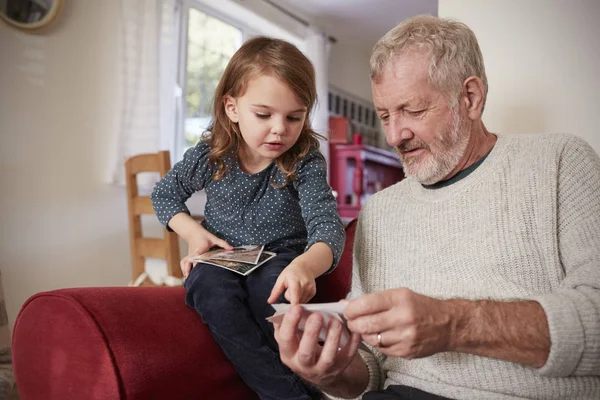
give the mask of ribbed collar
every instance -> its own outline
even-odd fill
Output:
[[[503,162],[506,156],[507,151],[513,141],[510,136],[501,135],[497,135],[498,138],[492,150],[483,158],[479,164],[460,179],[449,184],[435,189],[425,187],[412,177],[407,178],[411,194],[416,198],[426,201],[433,202],[442,201],[473,186],[478,184],[482,179],[497,169],[499,164]]]

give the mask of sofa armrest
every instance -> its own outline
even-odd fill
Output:
[[[156,398],[181,399],[200,398],[257,399],[256,395],[245,385],[213,339],[207,327],[192,309],[184,304],[184,288],[143,288],[115,287],[111,288],[83,288],[58,290],[36,294],[24,304],[17,318],[13,335],[13,352],[15,375],[22,400],[107,399],[126,399],[131,400]]]

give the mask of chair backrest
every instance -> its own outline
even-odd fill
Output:
[[[132,267],[132,283],[136,281],[145,271],[145,257],[164,259],[167,265],[167,272],[169,276],[181,278],[182,274],[179,266],[180,258],[178,235],[174,232],[170,232],[164,229],[164,238],[149,238],[143,237],[142,231],[141,216],[147,214],[155,214],[149,196],[140,196],[138,191],[137,174],[144,172],[158,172],[162,178],[171,168],[169,151],[162,151],[157,153],[136,155],[126,160],[125,167],[128,208]],[[140,285],[149,287],[154,285],[150,279],[146,278]]]

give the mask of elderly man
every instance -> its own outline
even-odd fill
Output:
[[[375,46],[371,60],[373,98],[389,144],[396,149],[409,178],[373,196],[362,209],[356,234],[352,291],[345,313],[352,336],[348,344],[339,349],[342,325],[333,320],[323,347],[317,341],[323,318],[312,313],[300,338],[296,334],[301,310],[295,306],[276,329],[282,359],[293,371],[334,397],[371,399],[506,399],[525,398],[548,399],[600,399],[600,158],[583,140],[567,135],[497,135],[489,132],[481,120],[488,88],[481,52],[473,32],[462,23],[422,15],[404,22],[384,36]],[[356,350],[361,339],[369,346],[370,352]]]

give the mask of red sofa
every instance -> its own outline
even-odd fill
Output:
[[[40,293],[30,297],[22,307],[15,324],[12,344],[14,371],[19,392],[23,400],[83,400],[118,399],[137,400],[160,399],[259,399],[241,379],[212,338],[208,329],[196,313],[184,304],[184,289],[180,287],[141,288],[121,287],[63,289]],[[331,274],[318,278],[316,302],[338,301],[349,292],[355,224],[354,220],[346,228],[347,235],[345,249],[339,265]]]

